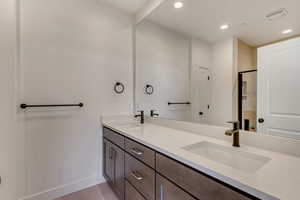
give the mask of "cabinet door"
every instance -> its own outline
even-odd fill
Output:
[[[108,141],[105,138],[103,141],[103,173],[107,181],[110,185],[112,185],[115,178],[114,177],[114,171],[113,167],[114,167],[113,157],[113,153],[112,144]]]
[[[113,157],[113,167],[114,175],[113,186],[116,193],[120,200],[124,200],[124,189],[125,185],[124,172],[124,160],[125,155],[124,151],[115,145],[112,145]]]
[[[156,200],[197,200],[191,196],[180,188],[169,181],[161,176],[157,174],[156,175]]]

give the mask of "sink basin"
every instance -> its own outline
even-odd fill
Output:
[[[241,151],[240,149],[232,147],[228,147],[205,141],[199,143],[193,144],[182,148],[188,151],[204,157],[208,159],[228,166],[248,173],[253,173],[263,166],[271,160],[270,158],[259,155],[252,153]]]

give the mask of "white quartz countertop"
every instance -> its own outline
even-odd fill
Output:
[[[108,127],[124,135],[156,150],[191,167],[233,186],[239,189],[262,199],[300,200],[300,158],[295,156],[269,151],[241,144],[241,147],[236,150],[240,151],[247,152],[266,157],[271,159],[265,165],[253,172],[246,172],[215,161],[183,149],[183,147],[205,141],[235,149],[229,142],[202,135],[148,123],[141,125],[135,120],[115,118],[104,119],[104,118],[102,122],[104,126]]]

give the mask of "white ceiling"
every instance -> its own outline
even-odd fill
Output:
[[[184,7],[180,9],[176,9],[172,6],[175,0],[167,0],[163,4],[150,15],[148,19],[154,22],[179,32],[205,40],[209,42],[215,42],[231,36],[236,36],[251,45],[256,46],[280,39],[300,33],[300,0],[182,0]],[[269,21],[264,17],[271,12],[278,10],[285,7],[288,11],[288,16],[274,21]],[[223,31],[219,30],[220,24],[228,23],[230,25],[230,29]],[[294,32],[285,36],[281,33],[283,29],[293,28]]]
[[[148,0],[100,0],[102,1],[113,6],[123,11],[131,14],[135,14],[138,10],[142,8]]]

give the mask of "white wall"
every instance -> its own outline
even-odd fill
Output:
[[[102,150],[100,122],[100,114],[130,114],[132,104],[132,21],[130,16],[103,4],[98,0],[53,0],[49,1],[31,0],[21,0],[21,67],[21,97],[20,102],[48,104],[46,103],[76,103],[81,102],[85,104],[84,108],[39,109],[28,109],[24,115],[26,141],[26,191],[24,195],[29,199],[50,199],[57,195],[73,191],[90,185],[102,180],[102,167],[101,160]],[[122,81],[126,86],[125,94],[117,95],[113,93],[113,84],[117,81]]]
[[[15,19],[15,1],[7,0],[0,0],[0,22],[1,26],[0,31],[0,89],[1,93],[0,98],[0,174],[2,181],[0,185],[0,200],[16,200],[19,196],[23,194],[24,184],[24,147],[23,143],[24,139],[22,134],[19,130],[19,127],[17,122],[16,99],[16,76],[15,69],[16,71],[15,49],[16,45],[15,40],[16,36]]]
[[[233,75],[234,73],[234,40],[235,39],[231,38],[226,40],[218,42],[213,45],[213,56],[211,73],[212,75],[211,108],[211,116],[210,120],[212,124],[217,125],[221,125],[221,126],[225,125],[227,121],[233,120],[233,111],[234,113],[233,104],[233,98],[235,95],[234,89],[234,85],[235,79]]]
[[[101,151],[102,147],[99,117],[104,114],[127,114],[131,113],[133,92],[132,79],[132,21],[130,16],[103,4],[96,0],[53,0],[49,1],[29,0],[20,0],[20,43],[16,45],[15,29],[16,25],[14,1],[2,0],[0,4],[0,20],[1,24],[0,37],[0,85],[1,91],[0,106],[0,162],[0,174],[2,181],[0,188],[0,199],[15,200],[19,197],[26,199],[51,199],[57,196],[83,188],[102,180]],[[167,101],[184,101],[189,100],[190,46],[188,39],[179,34],[173,34],[170,38],[169,31],[152,25],[142,30],[138,36],[144,39],[138,45],[143,48],[142,54],[144,59],[141,64],[150,77],[139,77],[142,83],[137,85],[139,92],[146,83],[162,84],[154,82],[160,77],[164,86],[162,90],[155,94],[159,97],[154,107],[147,107],[148,110],[157,108],[164,112],[176,113],[182,119],[186,119],[190,112],[189,108],[160,109],[159,105],[166,106]],[[214,72],[219,79],[214,86],[214,99],[218,100],[222,98],[229,101],[227,84],[223,95],[219,92],[220,88],[229,76],[226,72],[230,64],[230,40],[214,46],[214,61],[211,66],[216,66]],[[29,109],[25,111],[18,110],[16,105],[22,102],[33,103],[76,103],[80,101],[85,102],[85,107],[81,109],[76,108],[50,109]],[[122,81],[126,86],[125,94],[117,95],[112,92],[112,88],[115,81]],[[20,44],[20,65],[16,65],[16,48]],[[225,111],[220,102],[216,102],[215,112]],[[177,85],[172,91],[172,95],[163,91],[170,91],[170,85]],[[171,79],[167,81],[165,74],[172,74]],[[165,73],[161,73],[161,66],[166,66]],[[154,59],[158,59],[156,65],[151,65]],[[150,101],[141,99],[146,105]],[[19,129],[22,124],[24,129]],[[151,30],[149,36],[147,30]]]
[[[194,39],[148,21],[145,21],[137,27],[136,44],[136,62],[137,69],[136,73],[137,83],[136,89],[137,110],[147,110],[156,109],[160,111],[160,117],[171,119],[193,121],[223,126],[229,121],[236,119],[237,109],[237,64],[236,59],[237,43],[235,38],[230,38],[226,40],[217,42],[213,44],[206,43],[198,39]],[[191,101],[191,106],[167,106],[167,101]],[[152,84],[155,90],[154,94],[150,96],[144,93],[144,88],[146,84]],[[203,111],[206,116],[199,117],[199,111]],[[209,82],[204,80],[209,74],[211,78]],[[209,103],[211,109],[206,109]]]
[[[192,79],[191,84],[192,90],[191,94],[192,98],[192,111],[193,119],[197,119],[198,115],[198,122],[222,126],[226,125],[226,121],[234,120],[237,107],[236,101],[237,101],[236,85],[237,79],[237,72],[235,64],[236,55],[235,54],[236,49],[235,38],[229,38],[229,39],[211,44],[206,43],[200,40],[194,39],[192,41]],[[199,73],[204,73],[210,76],[210,81],[199,80]],[[199,118],[198,113],[199,109],[204,112],[204,116]],[[208,104],[210,105],[210,109],[206,110]],[[204,91],[199,93],[199,88]]]
[[[136,44],[136,68],[136,92],[137,110],[142,110],[149,111],[156,108],[160,113],[160,117],[179,120],[194,121],[223,126],[229,121],[234,119],[237,107],[235,104],[236,96],[236,91],[237,72],[235,68],[235,39],[232,38],[212,44],[206,43],[198,39],[194,39],[148,21],[145,21],[137,27]],[[179,101],[191,101],[191,106],[167,106],[168,101],[178,102]],[[150,84],[154,86],[154,94],[150,96],[144,93],[144,88],[146,84]],[[199,111],[205,112],[205,117],[199,117]],[[208,75],[211,75],[211,81],[205,81]],[[209,103],[211,109],[206,109]],[[206,68],[206,72],[202,70]]]
[[[161,117],[182,120],[188,120],[190,117],[190,106],[181,105],[177,106],[176,105],[170,106],[166,105],[169,101],[173,102],[190,101],[190,66],[189,59],[190,43],[189,38],[170,30],[148,21],[145,21],[137,27],[136,44],[136,62],[137,69],[136,84],[136,93],[137,107],[148,112],[152,109],[158,109]],[[154,93],[150,96],[144,93],[144,88],[146,84],[150,84],[154,86]]]
[[[208,76],[210,76],[212,64],[212,44],[207,43],[198,39],[192,39],[191,44],[191,61],[192,65],[191,74],[191,110],[192,120],[197,122],[204,123],[210,123],[210,111],[207,106],[211,103],[211,80],[208,80]],[[203,112],[203,116],[199,115],[199,112]]]
[[[192,39],[192,66],[200,66],[204,68],[210,69],[212,64],[212,44],[204,42],[199,39]]]

